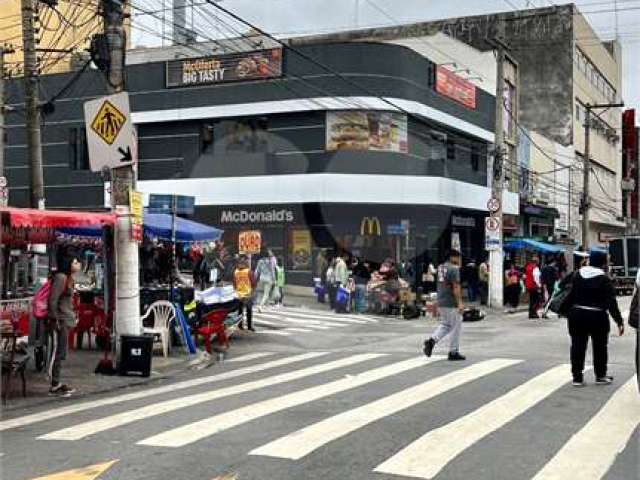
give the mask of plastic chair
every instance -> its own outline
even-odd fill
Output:
[[[170,337],[170,324],[176,317],[175,307],[168,301],[155,301],[149,308],[142,318],[143,326],[145,321],[149,316],[153,315],[153,327],[143,327],[143,333],[147,334],[160,335],[164,357],[169,357]]]

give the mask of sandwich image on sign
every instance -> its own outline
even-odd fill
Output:
[[[374,150],[406,153],[408,151],[407,144],[407,127],[406,116],[396,113],[384,112],[341,111],[343,112],[327,112],[327,150]]]
[[[370,137],[369,124],[367,116],[364,112],[344,112],[331,115],[328,122],[328,142],[327,149],[332,150],[352,149],[359,150],[368,150]]]

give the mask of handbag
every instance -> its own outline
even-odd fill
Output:
[[[640,314],[638,292],[637,286],[634,290],[634,292],[631,304],[630,309],[628,320],[629,325],[637,330],[639,327],[639,318]]]
[[[559,315],[564,317],[568,316],[569,311],[571,307],[571,298],[570,300],[574,282],[572,278],[558,285],[555,290],[546,307],[545,311],[551,311]]]

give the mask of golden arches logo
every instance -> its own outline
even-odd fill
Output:
[[[381,236],[381,225],[379,219],[376,217],[364,217],[361,222],[360,229],[360,234],[364,236],[366,235],[371,236]]]

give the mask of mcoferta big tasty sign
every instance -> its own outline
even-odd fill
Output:
[[[177,87],[223,83],[236,81],[275,78],[282,76],[282,48],[238,53],[217,56],[175,60],[166,62],[166,87]]]

